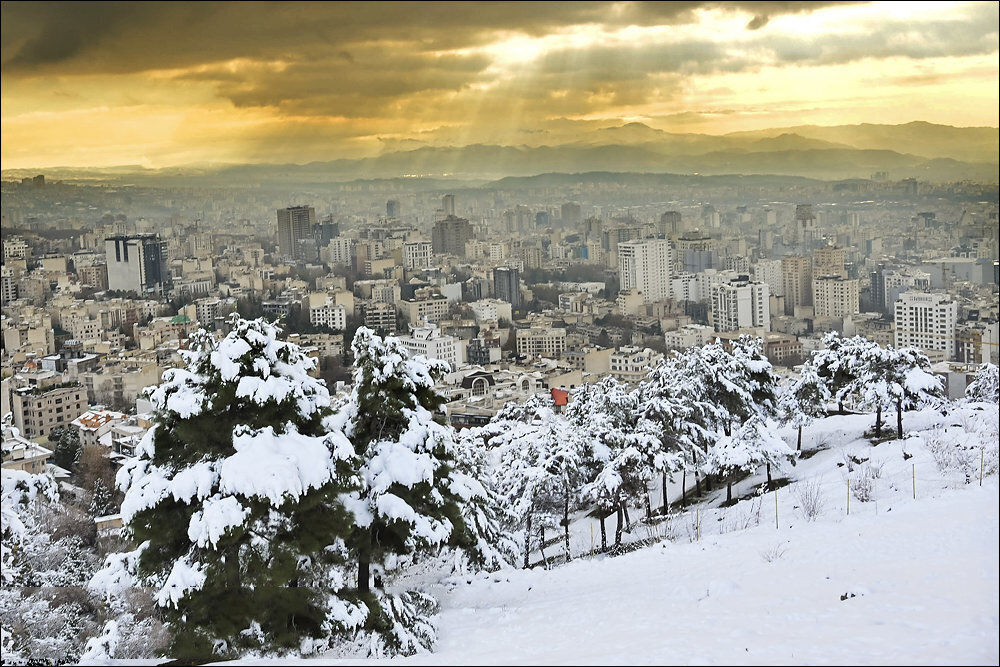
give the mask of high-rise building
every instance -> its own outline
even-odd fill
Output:
[[[456,215],[455,202],[455,196],[452,194],[447,194],[442,197],[442,208],[443,212],[446,217],[452,217]]]
[[[798,306],[812,306],[812,264],[809,258],[801,255],[789,255],[782,258],[782,277],[785,299],[785,314],[790,315],[794,314],[794,308]]]
[[[670,288],[673,271],[672,247],[669,241],[664,239],[647,239],[619,243],[617,247],[620,289],[625,290],[635,289],[641,292],[646,303],[664,300],[670,297]]]
[[[676,211],[667,211],[660,216],[659,222],[657,228],[657,232],[659,236],[666,237],[680,233],[682,230],[682,217],[680,212]]]
[[[519,272],[517,268],[511,267],[498,267],[493,270],[494,286],[494,294],[497,299],[510,303],[513,309],[517,309],[521,303]]]
[[[836,275],[823,275],[814,277],[812,281],[814,314],[817,317],[825,317],[840,318],[860,312],[860,294],[859,281],[855,279],[846,279]]]
[[[430,268],[433,251],[432,244],[426,241],[416,241],[403,243],[403,266],[408,269],[419,269]]]
[[[139,235],[109,237],[105,239],[105,250],[107,261],[108,289],[136,293],[142,295],[150,294],[164,296],[172,289],[172,277],[168,266],[167,241],[161,240],[157,234],[137,234]]]
[[[314,234],[316,241],[317,248],[324,248],[334,238],[339,237],[340,233],[340,227],[339,222],[335,222],[332,215],[328,215],[318,224],[314,227]]]
[[[467,219],[457,217],[452,214],[444,219],[435,222],[432,232],[432,246],[435,254],[449,254],[461,257],[466,257],[466,243],[474,238],[472,228]]]
[[[765,331],[770,331],[770,291],[767,283],[751,281],[748,276],[742,276],[729,282],[712,284],[711,288],[712,312],[715,330],[719,332],[756,328],[761,328]]]
[[[400,219],[401,208],[400,203],[398,200],[391,199],[386,202],[386,214],[387,218],[394,219]]]
[[[577,227],[582,221],[582,210],[580,204],[573,202],[563,203],[560,210],[561,216],[561,223],[564,228],[569,227]]]
[[[955,353],[955,334],[958,316],[958,303],[947,294],[908,291],[901,294],[895,302],[894,310],[895,318],[895,344],[897,348],[910,346],[918,348],[930,357],[932,361],[942,361],[951,360]]]
[[[845,279],[848,278],[846,267],[846,249],[835,247],[827,247],[818,249],[813,252],[813,267],[812,274],[815,277],[830,276],[838,276]]]
[[[277,210],[278,241],[279,253],[282,257],[289,259],[302,259],[303,250],[301,246],[303,241],[314,238],[315,212],[314,207],[302,206],[295,206]]]
[[[808,244],[814,240],[816,232],[816,217],[813,211],[811,204],[798,204],[796,208],[795,214],[796,234],[798,242]]]

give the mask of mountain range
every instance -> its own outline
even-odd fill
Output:
[[[613,171],[712,175],[725,174],[765,174],[809,177],[830,180],[870,177],[875,172],[887,172],[892,180],[913,177],[927,181],[959,181],[997,182],[1000,129],[993,127],[956,127],[919,122],[896,125],[795,126],[717,135],[666,132],[638,122],[537,139],[539,143],[515,145],[475,144],[457,146],[428,144],[360,159],[338,159],[300,164],[220,164],[148,169],[137,166],[86,169],[54,168],[41,170],[51,178],[119,180],[148,185],[188,182],[192,178],[205,185],[324,183],[406,176],[453,179],[493,179],[553,172]],[[3,177],[19,178],[40,170],[3,170]]]

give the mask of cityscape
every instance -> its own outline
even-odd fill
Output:
[[[134,43],[99,25],[108,7],[89,2],[63,16],[57,3],[7,3],[5,12],[2,215],[3,608],[3,664],[117,664],[118,660],[230,661],[415,656],[425,664],[642,664],[783,662],[996,664],[997,656],[997,367],[1000,350],[997,4],[791,3],[539,3],[403,3],[395,6],[297,3],[265,10],[227,2],[185,6],[189,16],[151,2],[107,19],[117,26],[192,25],[181,55],[133,55]],[[660,87],[632,103],[623,83],[648,62],[614,55],[629,38],[655,54],[685,52],[688,31],[733,30],[748,54],[768,43],[794,51],[792,31],[811,25],[826,55],[808,67],[858,67],[840,30],[849,23],[923,36],[898,51],[872,52],[887,76],[928,76],[927,89],[906,88],[913,100],[937,99],[961,78],[973,92],[961,111],[930,103],[907,116],[904,92],[814,92],[831,115],[766,101],[673,122],[683,109],[652,112]],[[232,128],[211,130],[210,102],[190,102],[191,124],[171,135],[150,110],[148,147],[135,137],[121,85],[149,108],[179,102],[197,76],[212,82],[250,137],[263,114],[344,118],[343,136],[299,129],[246,141],[262,153],[239,154]],[[314,63],[260,43],[260,63],[225,45],[199,66],[192,39],[241,10],[274,14],[276,33],[297,27],[295,11],[329,27]],[[733,602],[732,616],[771,604],[784,620],[815,614],[880,647],[823,652],[822,631],[782,643],[775,628],[710,641],[718,597]],[[535,92],[584,48],[606,52],[609,83],[549,98]],[[105,114],[69,130],[71,107],[33,89],[50,78],[81,100],[87,86],[107,85]],[[765,74],[732,63],[676,66],[691,91]],[[382,99],[375,67],[395,76],[407,39],[422,40],[405,93]],[[870,573],[851,555],[849,576],[833,561],[800,557],[877,543]],[[582,627],[604,622],[628,640],[615,648],[562,626],[575,612]],[[364,130],[369,96],[415,116]],[[60,55],[35,44],[79,30],[105,36]],[[320,90],[315,68],[329,62],[366,72]],[[843,575],[829,612],[802,593]],[[501,138],[506,85],[525,115]],[[628,607],[669,617],[664,626],[627,625]],[[904,595],[908,578],[928,585],[928,612]],[[211,134],[227,141],[217,160],[202,151]],[[787,576],[774,601],[751,591]],[[897,614],[884,634],[870,627],[876,614]],[[487,21],[496,21],[497,42],[477,41]],[[878,567],[912,554],[915,560],[897,573]],[[449,84],[486,55],[477,78]],[[968,517],[940,536],[933,521]],[[89,57],[102,84],[77,73]],[[335,26],[347,17],[357,22],[357,38]],[[108,65],[104,49],[138,61]],[[49,113],[52,137],[32,139]],[[933,54],[917,53],[931,39],[943,40]]]

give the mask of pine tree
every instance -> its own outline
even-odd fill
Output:
[[[978,368],[973,382],[968,385],[965,395],[968,400],[973,402],[996,403],[1000,402],[1000,377],[998,377],[998,365],[990,363],[985,363]]]
[[[862,370],[864,351],[874,343],[862,337],[843,338],[836,332],[829,332],[822,339],[823,347],[812,352],[812,364],[816,369],[818,374],[826,383],[830,394],[838,403],[840,413],[844,415],[844,404],[856,390],[858,378]]]
[[[136,458],[119,472],[118,484],[126,492],[121,512],[128,533],[139,547],[135,552],[109,555],[104,570],[96,575],[91,586],[112,594],[126,584],[128,571],[134,568],[139,584],[155,587],[155,598],[173,629],[169,655],[185,661],[238,656],[248,650],[278,652],[299,648],[347,627],[345,619],[358,617],[355,605],[337,595],[341,585],[342,537],[348,535],[352,519],[339,498],[359,486],[351,446],[331,423],[330,397],[324,385],[307,374],[315,363],[294,345],[277,340],[278,328],[261,320],[247,321],[234,314],[229,321],[231,332],[217,344],[203,331],[192,336],[186,368],[166,371],[163,383],[149,394],[156,408],[154,426],[141,441]]]
[[[79,436],[79,431],[71,426],[57,426],[52,429],[49,436],[50,441],[56,444],[53,449],[53,464],[68,470],[73,468],[79,460],[81,452],[81,444]]]
[[[767,466],[768,486],[772,485],[771,466],[780,468],[790,461],[794,461],[795,454],[782,439],[769,429],[765,420],[758,416],[753,416],[732,435],[720,439],[710,454],[709,467],[727,478],[727,502],[732,502],[732,475],[738,472],[752,473],[762,465]]]
[[[797,427],[797,450],[802,450],[802,435],[803,427],[812,423],[815,419],[825,414],[825,404],[830,398],[827,384],[818,374],[815,367],[811,364],[804,364],[798,378],[780,394],[779,411],[784,422]]]
[[[423,631],[419,637],[402,637],[392,631],[399,622],[421,624],[418,606],[397,598],[385,599],[372,590],[372,565],[384,573],[389,557],[418,555],[443,545],[471,548],[477,540],[463,520],[463,499],[475,494],[457,471],[454,432],[437,413],[445,400],[434,390],[435,380],[447,370],[447,363],[419,356],[412,359],[398,339],[391,337],[381,338],[365,327],[360,327],[352,344],[355,364],[353,389],[336,421],[350,440],[360,464],[359,473],[364,486],[352,501],[354,524],[346,543],[357,565],[357,593],[370,609],[365,629],[384,638],[387,649],[408,652],[432,640]]]
[[[931,372],[929,358],[916,348],[889,349],[890,359],[891,384],[889,392],[895,402],[897,417],[897,438],[903,439],[903,430],[902,413],[904,409],[913,409],[934,403],[944,396],[942,381]]]

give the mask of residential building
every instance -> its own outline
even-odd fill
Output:
[[[46,387],[22,387],[14,389],[11,396],[11,405],[14,424],[26,438],[30,439],[47,437],[53,428],[70,424],[75,418],[88,408],[86,388],[75,382],[57,384]]]
[[[493,270],[494,290],[494,294],[497,299],[511,304],[512,309],[516,309],[520,307],[521,302],[520,283],[520,273],[517,268],[509,267],[498,267]]]
[[[516,346],[518,354],[531,357],[548,357],[557,358],[561,356],[566,348],[566,338],[567,332],[565,328],[539,327],[516,329]]]
[[[315,255],[307,257],[308,251],[305,246],[304,241],[314,241],[314,228],[316,224],[315,211],[313,207],[305,206],[295,206],[277,210],[278,251],[281,257],[292,260],[305,259],[310,261],[315,260]]]
[[[785,315],[793,315],[797,306],[812,306],[812,264],[809,258],[801,255],[789,255],[782,258],[782,280],[784,288],[785,304]]]
[[[616,349],[610,358],[610,374],[620,381],[629,383],[637,384],[646,378],[650,370],[662,359],[663,355],[655,352],[648,348],[642,348],[635,346],[627,346]]]
[[[617,243],[620,290],[635,289],[642,293],[644,300],[648,303],[668,299],[671,293],[672,251],[670,241],[663,239],[649,239]]]
[[[156,234],[141,234],[137,235],[109,237],[105,239],[105,246],[108,289],[144,295],[148,294],[164,296],[172,289],[172,277],[168,264],[168,242],[162,239]]]
[[[742,276],[728,282],[715,284],[711,286],[712,312],[715,331],[736,331],[742,329],[760,328],[766,331],[770,331],[770,299],[769,286],[765,283],[752,281],[746,276]]]
[[[848,279],[833,274],[814,277],[812,282],[813,288],[813,304],[815,317],[825,317],[840,318],[860,312],[860,288],[858,279]]]
[[[442,334],[440,328],[432,323],[423,326],[413,327],[408,335],[399,335],[399,340],[408,351],[411,357],[417,355],[423,355],[428,358],[438,359],[447,362],[452,370],[456,369],[464,360],[462,354],[464,346],[461,340],[453,336]]]
[[[947,294],[909,291],[901,294],[894,307],[895,319],[895,347],[916,347],[929,356],[932,361],[949,361],[954,358],[956,330],[958,314],[958,303]]]
[[[467,219],[457,217],[452,214],[441,220],[435,222],[432,231],[432,244],[433,252],[439,254],[447,254],[464,257],[466,252],[466,243],[474,238],[472,227]]]

